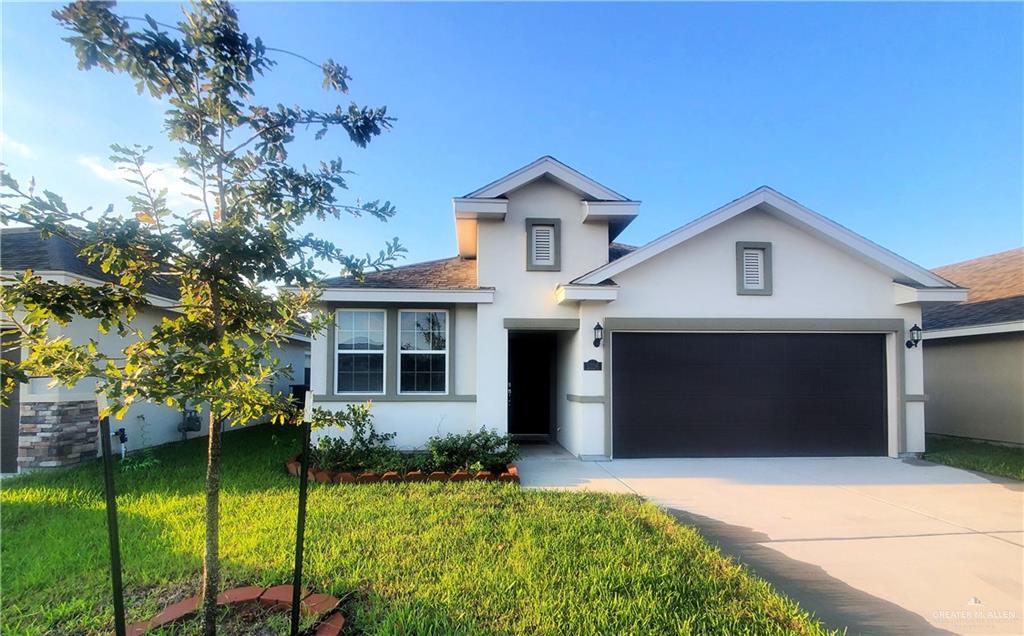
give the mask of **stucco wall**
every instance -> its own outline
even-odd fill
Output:
[[[448,399],[440,394],[421,401],[410,395],[361,396],[357,399],[346,400],[334,392],[335,384],[333,378],[328,377],[331,361],[330,338],[327,332],[315,334],[311,349],[311,387],[318,400],[318,406],[330,410],[341,410],[348,404],[371,401],[376,431],[384,433],[396,432],[395,444],[402,449],[419,449],[430,436],[479,429],[482,424],[503,431],[505,426],[478,421],[474,399],[477,385],[477,309],[475,305],[444,306],[449,311],[452,321],[449,332],[450,344],[449,362],[452,366],[453,376]],[[332,312],[351,306],[366,309],[419,309],[423,305],[394,303],[360,303],[356,304],[332,303],[325,307]],[[393,348],[385,352],[387,372],[394,376],[398,353]],[[347,432],[329,428],[314,432],[314,440],[327,436],[347,436]],[[389,320],[386,330],[397,339],[398,320]],[[395,384],[396,378],[386,378],[386,384]]]
[[[927,432],[1020,444],[1024,444],[1024,333],[1008,333],[956,338],[928,339],[921,344],[924,350],[924,379],[928,400],[925,404]]]
[[[375,428],[378,432],[385,433],[393,432],[398,434],[393,442],[399,448],[405,450],[421,449],[431,436],[480,430],[481,425],[476,418],[476,404],[472,402],[374,402],[371,408]],[[347,438],[351,432],[330,427],[314,431],[312,437],[314,443],[324,436],[338,436]],[[347,403],[339,402],[325,402],[318,405],[328,410],[335,411],[343,409]]]
[[[125,427],[128,434],[128,450],[135,450],[181,440],[183,435],[177,429],[182,417],[180,412],[172,408],[146,401],[140,401],[132,406],[120,421],[112,420],[111,429]],[[42,403],[62,403],[95,400],[94,390],[96,382],[91,379],[84,380],[73,387],[49,387],[49,378],[36,378],[20,387],[20,398],[23,404]],[[113,355],[122,351],[127,341],[114,331],[103,334],[98,331],[96,320],[77,317],[65,327],[51,327],[51,334],[66,336],[75,344],[85,344],[90,337],[97,342],[97,349],[103,353]],[[308,350],[308,343],[289,341],[287,345],[277,351],[281,364],[290,364],[292,368],[291,376],[279,379],[275,386],[277,390],[288,391],[291,383],[301,384],[304,379],[305,355]],[[166,316],[174,316],[169,312],[158,309],[145,309],[136,316],[133,325],[145,332],[151,329]],[[205,418],[201,418],[204,429],[197,433],[189,433],[188,437],[204,436],[206,432]]]

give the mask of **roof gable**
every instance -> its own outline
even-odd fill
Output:
[[[464,198],[496,198],[503,197],[509,192],[541,178],[548,178],[580,194],[585,200],[598,201],[616,201],[623,202],[631,200],[549,156],[543,156],[535,161],[468,194]]]
[[[618,274],[754,208],[762,210],[813,235],[837,248],[889,273],[895,281],[928,287],[957,287],[940,276],[905,259],[766,186],[763,186],[619,258],[576,279],[574,283],[595,284]]]

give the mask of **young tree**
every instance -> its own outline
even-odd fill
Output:
[[[203,402],[210,418],[205,490],[206,529],[202,592],[202,634],[215,634],[215,601],[220,583],[218,552],[220,462],[223,424],[239,425],[268,416],[283,422],[288,409],[287,397],[266,388],[281,368],[272,353],[306,316],[314,315],[322,273],[316,263],[333,263],[358,277],[365,268],[386,267],[405,251],[395,238],[375,257],[356,258],[315,235],[297,233],[303,220],[369,215],[385,221],[396,213],[390,202],[342,202],[348,172],[338,158],[311,168],[289,163],[289,145],[301,130],[313,127],[316,140],[338,127],[360,148],[392,125],[385,109],[351,105],[329,111],[258,103],[252,83],[276,66],[270,55],[280,52],[321,70],[325,89],[348,92],[349,71],[330,59],[319,65],[300,55],[268,47],[240,30],[235,10],[223,0],[205,0],[188,7],[175,27],[113,13],[113,2],[74,2],[52,14],[71,34],[64,39],[74,48],[81,70],[97,68],[130,76],[139,90],[168,103],[164,126],[186,180],[195,190],[195,209],[186,213],[169,209],[166,190],[156,191],[144,148],[114,146],[112,159],[125,169],[138,192],[128,198],[131,215],[70,210],[59,195],[22,185],[3,171],[0,218],[74,240],[83,246],[81,255],[112,276],[113,281],[100,285],[47,283],[31,272],[4,282],[3,310],[18,321],[22,343],[30,353],[20,365],[3,368],[6,389],[30,376],[51,376],[67,386],[93,376],[116,417],[142,399],[184,409],[188,403]],[[50,324],[65,324],[75,315],[99,320],[100,330],[116,329],[125,339],[124,351],[115,356],[98,351],[95,342],[78,343],[48,334]],[[170,316],[145,332],[131,320],[147,303],[146,287],[155,282],[174,285],[180,297]],[[280,283],[298,290],[270,296],[263,287]],[[323,328],[327,317],[315,316],[312,328]]]

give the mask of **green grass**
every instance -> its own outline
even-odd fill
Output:
[[[807,613],[710,547],[695,530],[677,523],[653,505],[633,497],[582,493],[528,491],[497,483],[430,484],[312,485],[308,505],[306,581],[311,588],[349,598],[350,633],[405,634],[818,634],[823,630]],[[95,463],[63,471],[21,476],[2,483],[2,615],[0,629],[7,636],[26,634],[102,634],[111,632],[107,548],[100,465]],[[205,446],[202,439],[159,449],[159,466],[118,474],[120,525],[129,621],[147,619],[164,605],[196,590],[202,551],[202,482]],[[298,482],[284,474],[282,462],[295,451],[295,431],[262,427],[225,436],[221,537],[225,587],[248,584],[268,585],[290,581]]]
[[[929,435],[926,439],[926,452],[923,457],[929,461],[1024,481],[1024,448],[1007,446],[961,438]]]

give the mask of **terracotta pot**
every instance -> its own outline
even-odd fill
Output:
[[[334,479],[336,483],[356,483],[356,475],[351,472],[345,471],[343,472],[339,472],[335,474]]]
[[[375,483],[380,481],[381,476],[374,472],[370,471],[365,472],[360,474],[357,478],[357,482],[362,483]]]
[[[397,471],[391,470],[392,471],[387,471],[381,476],[380,481],[383,482],[397,482],[401,481],[401,475]]]
[[[492,481],[496,479],[496,477],[491,471],[481,470],[475,474],[473,478],[476,480],[487,481]]]
[[[518,471],[518,467],[514,464],[508,464],[507,467],[507,471],[512,475],[518,478],[519,474]]]
[[[292,460],[286,463],[286,467],[289,474],[293,476],[298,476],[300,472],[301,468],[300,462]]]
[[[470,474],[465,470],[460,469],[451,474],[450,481],[456,482],[457,481],[464,481],[470,479]]]
[[[426,480],[427,476],[420,470],[410,471],[405,474],[405,480],[411,482],[421,482]]]
[[[503,472],[499,477],[499,481],[504,482],[518,483],[518,477],[508,472]]]
[[[435,471],[429,474],[429,481],[449,481],[449,476],[447,472],[441,471]]]
[[[320,483],[332,483],[334,475],[329,471],[319,470],[314,473],[316,481]]]

